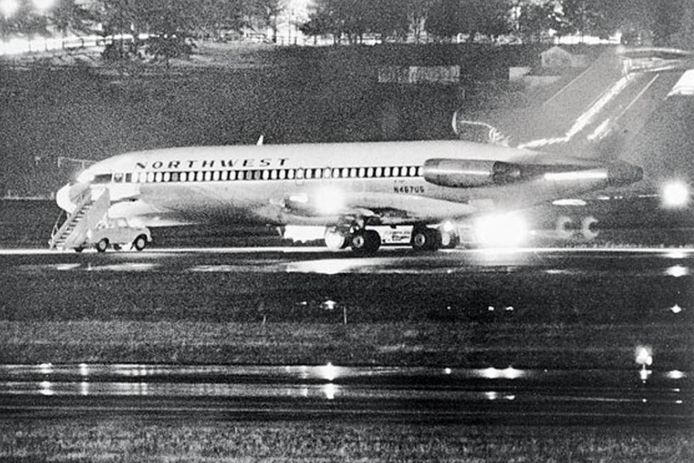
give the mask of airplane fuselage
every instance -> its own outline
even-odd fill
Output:
[[[137,218],[141,224],[150,226],[197,222],[214,219],[275,224],[335,224],[341,215],[361,210],[382,211],[381,223],[432,223],[488,210],[521,208],[559,197],[604,186],[607,180],[606,174],[567,181],[554,181],[540,177],[526,182],[465,188],[450,187],[433,184],[424,178],[422,170],[426,160],[434,158],[513,162],[555,162],[543,154],[498,146],[455,141],[401,142],[202,147],[175,148],[129,153],[110,158],[90,166],[87,178],[92,189],[109,188],[112,204],[109,213],[111,217]],[[595,163],[572,159],[571,164],[585,163],[587,170],[595,167]]]

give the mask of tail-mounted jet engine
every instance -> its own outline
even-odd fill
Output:
[[[423,169],[423,176],[426,181],[439,186],[465,188],[477,187],[506,184],[521,180],[522,174],[521,166],[501,161],[473,160],[441,159],[430,159],[425,161]]]
[[[622,161],[616,161],[609,163],[578,161],[574,164],[519,164],[510,162],[490,160],[467,160],[438,158],[425,160],[423,171],[423,177],[427,182],[444,187],[467,188],[482,187],[507,184],[541,178],[551,182],[559,182],[565,184],[589,182],[601,182],[608,186],[623,186],[642,180],[643,172],[641,168]]]

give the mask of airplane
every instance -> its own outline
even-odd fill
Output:
[[[461,241],[460,228],[450,225],[488,216],[479,233],[493,235],[497,230],[513,231],[520,226],[512,211],[640,182],[645,174],[634,159],[618,160],[638,151],[640,141],[637,136],[660,93],[672,88],[672,81],[655,79],[664,72],[691,68],[691,53],[668,49],[630,49],[605,52],[593,65],[594,74],[603,76],[604,88],[596,88],[589,69],[574,80],[575,96],[565,89],[543,105],[533,118],[512,115],[505,127],[517,142],[509,147],[509,138],[488,124],[472,124],[475,130],[481,128],[487,140],[457,140],[267,145],[260,139],[256,145],[179,147],[126,153],[97,162],[82,172],[74,183],[63,186],[57,193],[56,202],[69,216],[61,226],[55,225],[49,247],[80,250],[91,243],[101,252],[110,246],[105,237],[93,244],[93,236],[103,236],[103,222],[126,221],[133,229],[145,228],[132,243],[140,251],[148,242],[149,227],[185,225],[217,222],[287,226],[316,226],[324,229],[323,237],[329,250],[349,248],[358,253],[374,254],[387,239],[384,230],[401,226],[411,227],[406,242],[418,251],[454,247]],[[457,133],[468,122],[453,116],[453,128]],[[562,106],[561,117],[552,118],[557,106]],[[581,110],[575,115],[566,112],[567,106]],[[551,137],[534,138],[541,132]]]
[[[56,195],[57,204],[70,215],[63,225],[55,230],[50,247],[80,250],[98,223],[104,219],[125,219],[134,227],[152,227],[201,223],[215,219],[238,222],[280,225],[316,225],[325,227],[325,243],[331,251],[350,247],[357,253],[371,254],[378,250],[382,241],[376,226],[412,226],[411,245],[415,250],[431,250],[458,245],[459,237],[445,225],[447,221],[493,212],[506,212],[611,186],[620,186],[639,181],[643,174],[641,168],[622,161],[600,161],[495,145],[454,140],[427,141],[197,147],[172,148],[126,153],[95,163],[81,173],[76,182],[62,187]],[[96,246],[98,251],[105,251],[109,243],[100,241]],[[144,246],[143,240],[137,240],[137,250]]]

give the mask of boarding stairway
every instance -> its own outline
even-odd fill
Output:
[[[93,190],[88,188],[77,198],[75,207],[72,213],[68,213],[66,220],[59,226],[62,214],[58,217],[49,242],[49,249],[55,249],[59,250],[74,249],[81,250],[89,234],[105,216],[110,205],[110,195],[108,189],[98,190]]]

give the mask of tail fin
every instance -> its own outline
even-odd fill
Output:
[[[692,63],[692,54],[683,50],[654,48],[625,49],[620,46],[606,51],[589,67],[538,107],[521,112],[511,111],[501,116],[499,124],[515,143],[519,147],[577,156],[610,159],[618,158],[633,145],[635,139],[653,111],[664,99],[678,78],[680,73]]]

